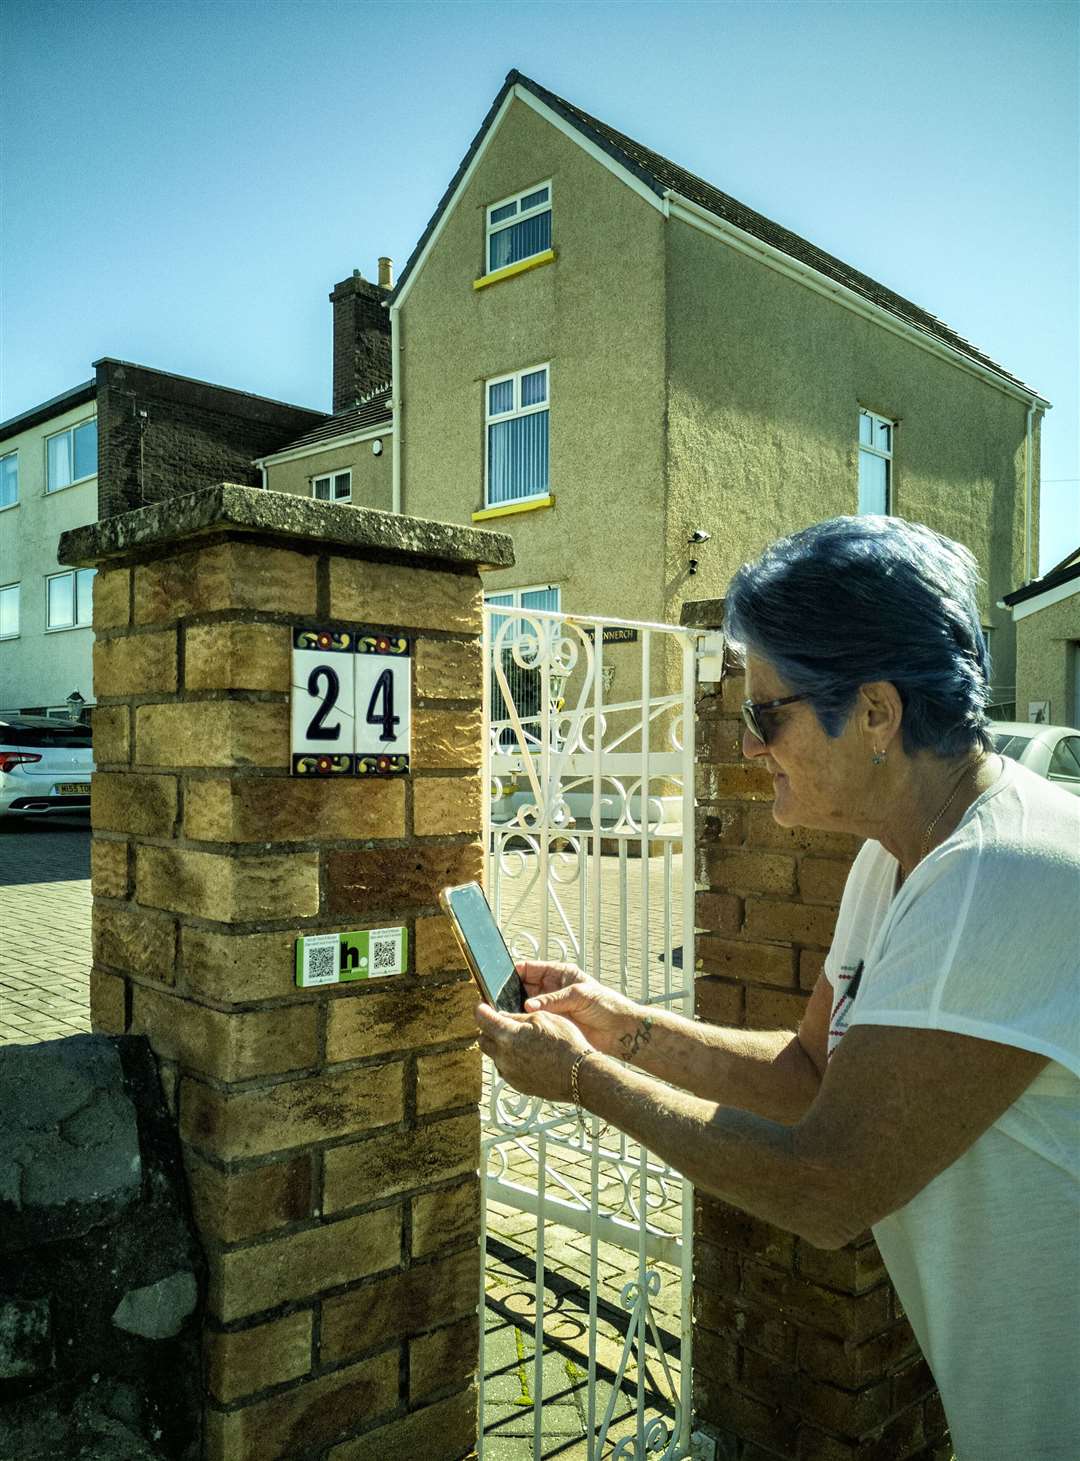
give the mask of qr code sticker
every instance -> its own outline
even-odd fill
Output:
[[[372,937],[369,944],[370,966],[370,975],[375,976],[399,973],[400,957],[400,937],[396,932],[389,937]]]
[[[339,941],[337,935],[312,937],[305,940],[304,947],[303,981],[305,986],[332,983],[337,982],[339,975]]]

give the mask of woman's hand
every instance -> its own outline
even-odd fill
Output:
[[[571,1072],[576,1059],[593,1048],[572,1021],[547,1013],[525,1014],[503,1013],[482,1002],[475,1011],[480,1049],[493,1060],[501,1077],[518,1091],[552,1101],[568,1103],[571,1099]]]
[[[522,961],[515,966],[526,991],[525,1011],[558,1015],[572,1022],[595,1050],[617,1057],[625,1057],[627,1046],[641,1020],[642,1010],[628,997],[588,976],[573,964],[531,961]]]

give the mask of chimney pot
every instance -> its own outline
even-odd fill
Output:
[[[378,262],[378,282],[380,287],[384,289],[393,289],[393,262],[391,258],[384,256],[380,256]]]

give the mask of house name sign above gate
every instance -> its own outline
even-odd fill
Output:
[[[291,771],[295,776],[383,776],[409,774],[411,752],[412,641],[394,632],[368,629],[294,628],[292,634],[291,707]]]
[[[601,644],[606,645],[616,643],[634,643],[638,641],[639,631],[635,628],[620,626],[603,626],[601,632]],[[590,638],[594,637],[595,631],[593,626],[580,625],[581,632]]]

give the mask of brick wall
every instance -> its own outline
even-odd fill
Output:
[[[333,521],[346,513],[353,532],[370,515],[298,500],[289,510],[310,527],[264,541],[222,531],[102,560],[95,582],[96,767],[92,793],[93,965],[90,996],[95,1030],[149,1036],[182,1138],[195,1216],[210,1267],[206,1325],[206,1461],[385,1461],[425,1454],[449,1460],[471,1450],[476,1436],[480,1064],[472,1016],[476,996],[434,897],[439,886],[480,876],[480,582],[475,566],[434,562],[423,524],[410,520],[408,537],[423,566],[334,544]],[[412,776],[383,780],[301,780],[289,774],[290,625],[325,623],[399,629],[416,639]],[[401,924],[409,928],[409,972],[396,977],[305,991],[294,987],[296,935]],[[125,526],[105,524],[69,536],[85,543],[68,561],[95,561],[84,540]],[[224,489],[268,513],[267,495]]]
[[[253,460],[276,451],[326,419],[326,414],[107,358],[96,362],[98,426],[98,517],[105,518],[162,500],[181,491],[192,492],[226,480],[255,487],[262,484]]]
[[[391,291],[365,280],[357,270],[353,275],[337,284],[329,297],[333,307],[333,409],[335,413],[349,408],[378,388],[387,384],[391,377],[391,350],[389,312],[385,306]]]
[[[869,1233],[841,1251],[827,1251],[701,1194],[695,1205],[694,1312],[694,1398],[696,1422],[714,1434],[723,1461],[763,1461],[797,1457],[801,1461],[898,1461],[916,1456],[948,1461],[952,1454],[938,1393]],[[771,815],[771,779],[763,769],[742,760],[740,705],[744,695],[742,674],[731,672],[720,686],[705,685],[699,693],[697,721],[697,925],[696,1010],[707,1021],[741,1028],[796,1028],[829,946],[843,882],[858,844],[852,837],[777,826]]]

